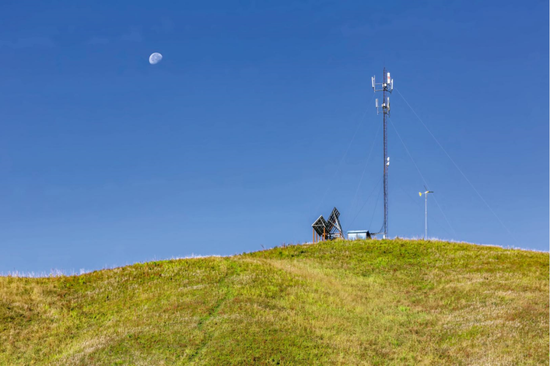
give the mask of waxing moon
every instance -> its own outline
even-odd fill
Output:
[[[158,63],[162,60],[163,56],[159,53],[155,52],[156,53],[152,53],[149,57],[149,63],[153,65]]]

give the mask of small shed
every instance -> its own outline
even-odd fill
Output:
[[[348,240],[371,239],[371,233],[367,230],[352,230],[354,231],[349,231],[347,232],[347,236]]]

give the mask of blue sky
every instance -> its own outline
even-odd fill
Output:
[[[511,1],[351,2],[310,1],[290,2],[167,2],[123,1],[111,2],[13,1],[0,4],[0,107],[2,114],[0,137],[0,272],[96,269],[149,260],[200,254],[230,254],[310,240],[313,220],[337,206],[344,229],[379,229],[382,223],[382,160],[381,115],[377,117],[369,78],[381,75],[384,64],[392,74],[397,91],[391,95],[392,113],[389,135],[389,236],[421,237],[424,226],[424,201],[418,195],[426,179],[440,207],[429,197],[430,236],[487,244],[549,250],[548,181],[548,3]],[[147,63],[151,52],[161,52],[165,57],[157,66]],[[415,112],[462,171],[457,168],[417,118]]]

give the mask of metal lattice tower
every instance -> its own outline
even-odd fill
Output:
[[[384,213],[383,228],[382,228],[384,235],[382,236],[386,239],[388,231],[388,172],[390,159],[387,155],[387,122],[386,118],[390,113],[390,98],[386,96],[386,92],[392,93],[393,88],[393,79],[391,79],[390,74],[384,67],[383,74],[382,83],[376,83],[374,75],[371,79],[374,92],[382,91],[382,102],[381,106],[383,115],[383,172],[384,198]],[[376,99],[376,103],[377,113],[379,113],[379,106],[378,99]]]

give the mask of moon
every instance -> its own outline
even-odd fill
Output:
[[[153,65],[159,63],[162,59],[163,58],[162,54],[155,52],[149,56],[149,63]]]

